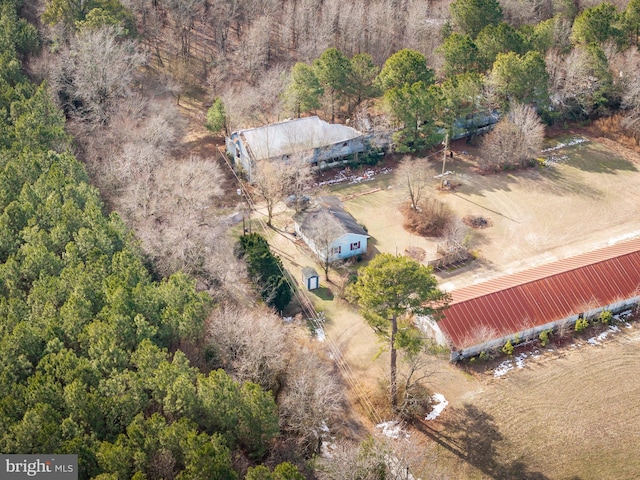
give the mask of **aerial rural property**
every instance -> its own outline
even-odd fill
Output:
[[[0,479],[54,470],[82,480],[199,479],[259,480],[640,479],[640,385],[636,380],[640,353],[640,0],[585,1],[455,0],[1,0],[0,15]]]

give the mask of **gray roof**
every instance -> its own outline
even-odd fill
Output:
[[[353,128],[345,125],[327,123],[316,116],[311,116],[282,122],[261,127],[239,131],[238,134],[242,136],[252,152],[256,160],[272,158],[304,152],[317,148],[344,142],[363,135]]]
[[[338,226],[345,234],[350,233],[369,237],[369,235],[353,216],[344,210],[338,198],[333,195],[328,197],[321,197],[318,199],[319,207],[311,211],[303,212],[296,215],[294,219],[298,224],[303,232],[307,231],[322,211],[328,211],[335,220]]]
[[[317,277],[319,276],[315,269],[311,267],[304,267],[302,270],[303,277],[304,279],[308,279],[312,277]]]

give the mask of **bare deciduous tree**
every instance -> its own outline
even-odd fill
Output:
[[[52,87],[58,91],[64,109],[94,128],[109,122],[118,108],[118,104],[132,94],[132,85],[136,72],[146,61],[145,56],[137,50],[137,45],[131,40],[122,39],[116,27],[106,26],[96,30],[85,30],[77,35],[67,50],[63,52],[58,68],[51,75]]]
[[[289,362],[290,340],[281,318],[265,307],[240,307],[229,304],[224,304],[212,312],[208,320],[208,336],[222,366],[239,382],[252,381],[273,392],[277,396]]]
[[[399,371],[398,370],[399,377],[404,380],[399,389],[401,394],[401,401],[398,408],[398,412],[401,417],[407,419],[411,419],[424,414],[425,409],[429,407],[429,393],[424,381],[432,377],[438,373],[434,360],[434,356],[438,353],[439,348],[433,340],[429,339],[424,339],[424,343],[419,350],[402,352]]]
[[[201,10],[205,2],[202,0],[171,0],[167,2],[167,6],[171,13],[172,18],[174,22],[174,27],[173,32],[178,41],[175,43],[180,45],[180,56],[189,57],[191,50],[191,41],[192,31],[195,25],[196,19],[203,14]]]
[[[288,194],[300,195],[310,180],[310,174],[311,164],[302,156],[294,156],[286,160],[261,160],[256,163],[252,176],[253,193],[264,203],[267,213],[267,225],[272,227],[272,222],[275,206]]]
[[[308,236],[313,242],[320,261],[327,281],[329,280],[329,269],[335,261],[335,256],[333,251],[333,244],[345,232],[336,218],[325,208],[322,208],[317,211],[309,213],[307,221],[308,227]]]
[[[417,209],[411,209],[409,204],[405,204],[402,210],[404,215],[404,228],[419,235],[426,236],[441,236],[453,218],[453,213],[447,204],[432,196],[421,200]]]
[[[499,122],[491,133],[487,135],[483,141],[483,159],[482,168],[486,170],[503,168],[509,166],[524,166],[532,159],[539,155],[544,137],[544,127],[533,107],[514,103],[511,107],[509,113]]]
[[[386,439],[370,437],[358,444],[350,441],[338,441],[329,452],[330,457],[320,459],[317,473],[319,480],[377,480],[382,478],[390,480],[404,480],[416,478],[428,478],[434,480],[445,480],[450,478],[446,469],[437,466],[437,450],[439,446],[432,442],[419,439],[413,436],[400,435],[397,439]]]
[[[215,200],[223,195],[221,184],[222,173],[218,164],[211,160],[193,156],[188,159],[177,161],[164,161],[154,174],[148,209],[130,213],[132,221],[136,224],[145,249],[154,260],[160,272],[166,274],[179,270],[186,271],[202,281],[204,285],[217,295],[226,294],[225,285],[233,286],[241,277],[243,270],[232,254],[232,241],[227,231],[227,224],[213,207]]]
[[[318,477],[322,480],[377,480],[381,478],[395,478],[388,475],[386,462],[391,452],[387,445],[370,437],[369,439],[362,443],[358,443],[344,440],[333,445],[329,457],[320,458],[318,468]]]
[[[337,384],[336,374],[332,371],[310,350],[302,349],[297,351],[295,357],[292,361],[284,389],[279,400],[281,423],[281,429],[295,438],[300,450],[310,455],[318,452],[327,427],[337,420],[342,411],[344,399],[341,387]]]
[[[469,229],[464,223],[461,219],[456,217],[451,219],[447,224],[444,229],[443,235],[445,238],[445,242],[450,245],[457,245],[466,246],[469,240]]]
[[[621,122],[622,127],[637,139],[640,139],[640,77],[636,74],[640,69],[640,52],[636,49],[629,49],[623,52],[617,53],[610,59],[610,65],[613,72],[618,72],[613,76],[614,84],[614,88],[619,91],[621,96],[622,106],[626,111]]]
[[[420,203],[424,191],[430,187],[434,182],[435,171],[429,164],[426,158],[413,158],[405,156],[401,161],[395,175],[406,188],[410,199],[412,209],[416,209]]]
[[[275,207],[283,198],[287,189],[285,183],[286,176],[283,175],[283,171],[279,162],[267,160],[263,160],[256,163],[252,173],[252,183],[253,187],[252,191],[257,198],[264,203],[267,213],[267,225],[271,227]]]

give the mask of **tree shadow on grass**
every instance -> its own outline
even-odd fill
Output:
[[[422,421],[417,422],[416,427],[427,436],[446,449],[492,478],[498,480],[548,480],[548,477],[540,472],[530,471],[527,465],[521,461],[501,462],[498,455],[497,446],[504,439],[493,419],[493,417],[474,406],[466,403],[462,409],[449,409],[436,428]]]
[[[316,296],[322,300],[329,301],[333,300],[334,296],[333,292],[330,289],[326,287],[321,287],[311,290],[311,294],[312,293]]]

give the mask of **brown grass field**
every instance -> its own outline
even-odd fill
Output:
[[[428,439],[429,466],[413,473],[419,478],[484,479],[640,479],[640,459],[636,453],[640,440],[640,383],[635,378],[640,359],[640,328],[635,326],[608,337],[601,346],[591,346],[548,348],[536,359],[527,359],[524,369],[516,369],[499,378],[493,377],[490,363],[470,371],[450,364],[445,357],[434,357],[431,368],[436,374],[429,379],[431,391],[443,394],[450,404],[436,421],[418,423],[409,442]],[[640,157],[623,147],[590,139],[584,143],[550,152],[562,160],[552,166],[483,176],[474,171],[472,149],[462,155],[463,144],[457,146],[455,159],[447,165],[456,188],[442,193],[434,188],[431,193],[448,204],[457,216],[480,215],[491,219],[491,227],[470,231],[471,246],[478,258],[468,265],[449,272],[435,272],[443,288],[452,289],[577,254],[640,235]],[[344,207],[366,226],[372,237],[372,252],[402,253],[410,247],[425,249],[427,259],[434,255],[438,238],[421,238],[404,231],[399,206],[407,196],[390,173],[363,184],[333,187],[329,193],[349,198]],[[380,397],[378,378],[386,376],[387,357],[383,354],[373,361],[380,348],[374,336],[355,311],[338,298],[340,272],[331,272],[331,282],[321,281],[324,291],[308,294],[318,309],[327,315],[326,335],[338,346],[371,398]],[[296,280],[302,267],[315,265],[306,249],[283,235],[274,234],[271,242]],[[286,211],[276,219],[283,231],[291,225]],[[577,134],[550,141],[549,146],[575,138]]]

